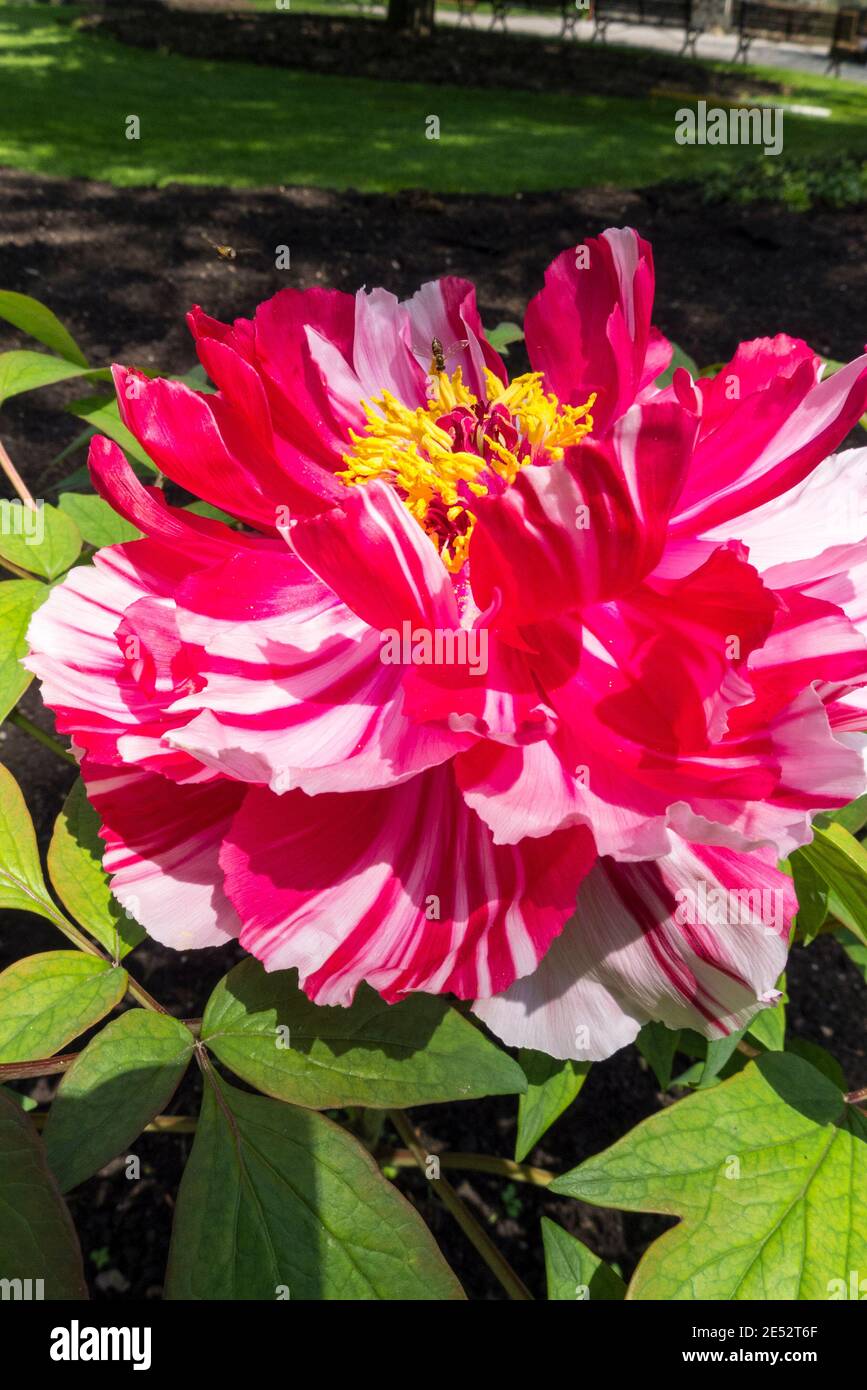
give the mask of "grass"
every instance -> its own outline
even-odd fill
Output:
[[[14,6],[0,7],[0,163],[45,174],[105,179],[119,185],[160,185],[170,182],[248,186],[300,184],[379,191],[421,186],[435,191],[500,194],[608,183],[633,188],[670,178],[695,177],[757,157],[750,147],[678,146],[673,139],[675,110],[684,102],[678,98],[635,99],[587,94],[533,94],[326,77],[300,71],[205,61],[131,48],[59,21],[50,12]],[[785,154],[820,157],[827,150],[867,152],[867,87],[791,73],[785,75],[798,102],[832,108],[831,120],[785,116]],[[125,139],[126,116],[140,117],[141,140]],[[426,139],[426,117],[440,117],[441,139]]]

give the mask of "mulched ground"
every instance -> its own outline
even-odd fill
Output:
[[[111,360],[181,372],[194,362],[182,316],[194,301],[221,318],[250,313],[257,302],[285,285],[325,284],[352,291],[362,282],[409,294],[422,280],[448,271],[475,279],[485,323],[520,319],[527,298],[539,288],[546,263],[558,250],[612,224],[632,223],[654,242],[658,280],[657,323],[702,363],[722,360],[740,339],[784,330],[807,338],[822,353],[840,359],[862,351],[863,331],[856,308],[867,301],[867,209],[799,214],[769,207],[702,207],[691,188],[648,189],[639,194],[603,189],[507,198],[464,198],[410,192],[392,197],[298,189],[235,191],[180,188],[129,190],[0,170],[0,285],[43,297],[73,332],[95,364]],[[137,1142],[145,1180],[129,1185],[118,1166],[80,1188],[70,1199],[97,1297],[159,1297],[176,1190],[189,1138],[153,1136]],[[598,1210],[523,1187],[505,1191],[502,1181],[471,1175],[458,1186],[537,1297],[545,1292],[538,1218],[544,1211],[629,1274],[645,1246],[666,1224],[663,1219]],[[867,1085],[864,1023],[867,988],[832,940],[792,956],[790,1029],[829,1048],[842,1062],[851,1087]],[[578,1103],[544,1140],[531,1160],[561,1172],[605,1147],[661,1104],[655,1082],[632,1048],[594,1068]],[[43,494],[70,465],[52,466],[51,460],[73,437],[74,425],[56,407],[75,387],[14,399],[2,412],[2,437],[25,477]],[[148,943],[134,957],[142,982],[179,1016],[199,1016],[211,986],[235,960],[234,949],[180,956]],[[507,1099],[415,1111],[432,1148],[513,1153],[515,1101]],[[44,844],[72,771],[12,728],[0,735],[0,755],[23,784]],[[437,1203],[425,1181],[407,1174],[400,1183],[416,1200],[473,1298],[500,1298],[500,1289]],[[6,913],[0,963],[61,944],[46,923]],[[195,1110],[197,1082],[192,1073],[174,1103],[177,1114]],[[274,269],[275,246],[291,246],[291,271]],[[15,334],[0,333],[0,349],[24,344]],[[222,259],[215,245],[236,247],[235,260]],[[36,1093],[47,1100],[53,1084],[46,1079]],[[40,707],[32,691],[26,708],[35,715]],[[514,370],[524,369],[522,354],[513,351]]]

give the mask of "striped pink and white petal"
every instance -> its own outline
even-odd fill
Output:
[[[526,345],[533,369],[543,373],[546,385],[562,402],[580,406],[595,392],[593,412],[596,437],[604,436],[614,422],[632,406],[640,390],[668,367],[672,346],[650,325],[655,281],[651,246],[631,228],[610,229],[559,255],[546,271],[544,288],[529,304],[525,318]]]
[[[575,889],[595,858],[591,835],[582,829],[511,847],[495,847],[489,829],[465,806],[448,767],[422,773],[405,784],[384,790],[309,797],[293,791],[278,799],[263,789],[250,789],[227,835],[221,857],[226,890],[244,924],[240,942],[271,970],[298,967],[305,992],[317,1003],[349,1005],[358,985],[365,980],[391,1002],[411,991],[457,994],[460,998],[486,997],[533,970],[573,909]]]
[[[449,276],[424,284],[405,304],[411,323],[413,349],[419,363],[427,370],[431,361],[433,340],[438,339],[444,351],[446,369],[450,374],[460,367],[463,381],[481,401],[487,398],[486,368],[505,383],[507,379],[507,372],[501,358],[486,338],[477,306],[475,288],[468,280]]]
[[[609,439],[602,444],[585,444],[569,450],[562,462],[523,468],[512,485],[497,497],[479,499],[476,508],[478,520],[470,546],[470,565],[475,602],[483,610],[498,601],[497,625],[515,627],[548,619],[567,609],[578,609],[628,591],[655,567],[663,552],[669,518],[687,476],[698,420],[675,402],[633,407],[615,426]]]
[[[162,633],[177,658],[177,634],[173,630],[173,604],[167,593],[173,581],[177,557],[146,539],[100,550],[91,566],[76,566],[33,615],[28,632],[29,653],[23,663],[41,680],[43,701],[54,711],[58,732],[72,735],[77,747],[104,763],[131,763],[154,767],[176,780],[197,779],[204,769],[186,754],[166,747],[162,735],[187,717],[173,718],[165,712],[177,686],[159,689],[156,679],[157,655],[141,632],[122,627],[126,614],[142,603],[159,612]],[[194,653],[188,652],[183,671],[176,667],[176,675],[185,683],[194,671]],[[155,677],[148,682],[140,678],[145,664]],[[162,593],[153,595],[154,583]]]
[[[731,411],[723,415],[716,427],[699,440],[693,455],[691,468],[671,524],[672,536],[701,536],[729,522],[728,536],[737,535],[737,519],[797,487],[837,447],[867,408],[867,355],[863,355],[816,385],[814,363],[806,358],[800,361],[791,375],[779,374],[763,389],[734,401]]]
[[[432,543],[389,484],[375,479],[363,486],[347,489],[344,504],[313,519],[297,522],[285,531],[288,542],[306,566],[372,628],[400,630],[403,621],[429,628],[457,628],[458,612],[451,578]]]
[[[106,843],[103,863],[116,898],[155,940],[179,950],[222,944],[238,935],[241,925],[223,889],[218,862],[219,848],[246,791],[239,783],[221,779],[197,786],[179,786],[158,775],[129,768],[102,766],[85,757],[82,767],[87,793],[102,822],[101,834]]]
[[[498,996],[477,1002],[473,1010],[506,1044],[539,1050],[558,1058],[598,1061],[635,1039],[643,1023],[656,1019],[674,1029],[691,1028],[712,1039],[739,1029],[776,998],[775,984],[785,965],[790,920],[797,906],[790,881],[761,855],[744,856],[676,840],[669,854],[653,862],[627,864],[601,859],[580,885],[576,912],[535,971]]]

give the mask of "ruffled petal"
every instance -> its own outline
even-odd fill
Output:
[[[674,1029],[689,1028],[716,1039],[742,1027],[774,997],[774,987],[786,961],[789,922],[797,906],[790,880],[757,855],[745,857],[677,841],[669,855],[653,863],[621,864],[602,859],[581,884],[576,913],[532,975],[519,980],[501,995],[475,1004],[474,1011],[508,1045],[533,1048],[559,1058],[600,1060],[635,1039],[642,1024],[655,1019]]]
[[[477,306],[475,288],[468,280],[449,276],[425,284],[405,303],[411,322],[413,348],[419,363],[427,369],[431,361],[433,340],[438,339],[446,355],[446,369],[450,374],[460,367],[463,381],[481,401],[487,397],[486,368],[506,384],[507,374],[504,364],[485,336]]]
[[[630,228],[611,229],[558,256],[546,271],[544,288],[529,304],[525,318],[526,345],[533,369],[543,372],[546,384],[565,404],[582,405],[594,391],[598,397],[593,409],[596,436],[603,436],[615,420],[629,409],[652,372],[668,365],[658,332],[651,337],[651,317],[655,279],[651,246]]]
[[[240,943],[273,970],[297,965],[303,986],[315,1003],[348,1004],[363,979],[392,1002],[410,991],[451,992],[463,998],[486,996],[532,970],[571,912],[577,885],[595,856],[590,835],[581,830],[513,847],[495,848],[488,830],[463,803],[448,768],[432,770],[388,791],[309,797],[294,791],[277,800],[267,791],[251,789],[229,832],[221,857],[227,891],[244,924]]]
[[[458,613],[451,579],[433,544],[388,484],[375,480],[365,485],[347,489],[343,505],[308,521],[299,522],[286,532],[288,542],[309,568],[372,628],[399,630],[404,621],[429,627],[450,628],[458,626]]]
[[[244,796],[244,787],[222,779],[203,786],[179,786],[156,774],[98,765],[85,758],[82,768],[88,795],[101,820],[106,847],[103,864],[111,878],[113,894],[154,939],[179,950],[222,944],[239,934],[240,923],[224,892],[217,857],[225,833]]]
[[[700,438],[672,526],[672,535],[699,535],[752,511],[797,486],[836,448],[867,408],[867,354],[815,385],[815,367],[810,359],[801,360],[790,376],[779,374],[765,388],[735,400],[714,429]]]
[[[668,520],[686,476],[698,421],[675,402],[633,407],[616,425],[605,445],[583,445],[568,451],[562,463],[525,467],[501,496],[476,502],[478,520],[470,546],[470,569],[475,600],[482,610],[499,601],[498,624],[514,627],[534,623],[565,610],[578,609],[629,591],[661,559]]]

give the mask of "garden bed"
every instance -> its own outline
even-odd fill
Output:
[[[366,76],[381,81],[401,81],[544,92],[592,92],[606,95],[645,96],[658,88],[707,96],[736,97],[747,87],[755,94],[783,92],[783,84],[663,53],[631,49],[625,62],[623,50],[519,34],[443,26],[426,35],[398,33],[378,19],[288,13],[206,14],[165,9],[157,3],[110,7],[87,22],[127,44],[213,60],[235,60],[300,69],[325,75]]]

